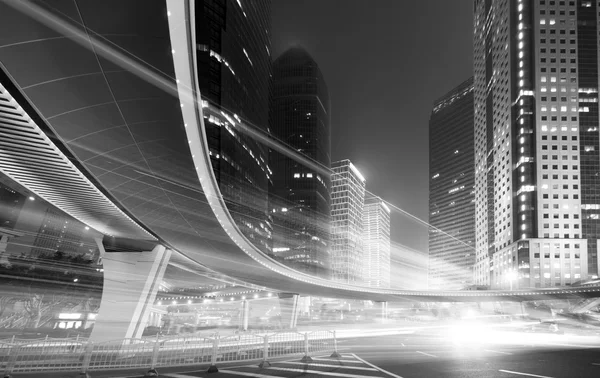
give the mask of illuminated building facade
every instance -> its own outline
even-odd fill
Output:
[[[390,209],[380,197],[370,197],[365,199],[363,208],[364,254],[364,283],[368,286],[375,287],[390,288],[390,268],[391,264],[390,255]]]
[[[474,159],[473,90],[473,79],[470,78],[436,101],[433,108],[429,123],[429,208],[430,212],[428,281],[430,288],[445,288],[460,289],[472,283],[475,260],[475,206],[474,177]]]
[[[273,173],[273,184],[269,197],[274,222],[273,249],[275,258],[299,270],[325,278],[329,278],[330,244],[330,176],[316,171],[310,167],[275,151],[270,151],[269,163]],[[273,95],[270,126],[272,135],[291,147],[328,169],[330,165],[330,101],[327,87],[318,65],[303,48],[293,47],[282,54],[273,64]]]
[[[227,206],[233,215],[237,225],[248,238],[261,250],[268,253],[271,248],[272,222],[268,209],[268,188],[271,172],[268,166],[268,152],[266,148],[239,131],[238,126],[243,123],[267,132],[268,127],[271,84],[271,35],[270,0],[261,0],[245,3],[234,0],[205,0],[196,3],[195,7],[198,78],[203,100],[210,104],[211,108],[205,106],[204,115],[210,155],[214,171]],[[217,110],[211,110],[213,105]]]
[[[0,227],[13,230],[16,225],[21,210],[27,198],[26,196],[7,185],[4,185],[0,180]]]
[[[331,212],[332,220],[331,227],[332,249],[331,263],[332,279],[339,282],[354,284],[362,284],[364,280],[364,258],[363,227],[363,213],[365,193],[365,179],[355,166],[348,159],[332,163],[331,190]]]
[[[476,171],[476,251],[475,280],[477,284],[490,284],[494,287],[550,287],[568,285],[598,275],[598,238],[600,234],[600,179],[598,101],[598,0],[476,0],[474,11],[474,68]]]

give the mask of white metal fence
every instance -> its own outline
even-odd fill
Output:
[[[220,362],[230,362],[256,360],[268,361],[269,358],[297,354],[309,355],[316,352],[337,351],[335,331],[316,331],[307,333],[293,332],[282,332],[259,334],[243,334],[221,337],[218,333],[207,337],[194,336],[186,337],[181,336],[167,338],[158,336],[153,339],[129,339],[98,343],[89,342],[85,340],[67,339],[43,339],[17,343],[4,341],[0,341],[0,368],[8,375],[12,373],[38,372],[77,371],[82,372],[115,369],[144,368],[153,369],[159,367],[210,364],[214,366]]]

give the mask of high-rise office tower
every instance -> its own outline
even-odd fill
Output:
[[[470,78],[446,94],[435,102],[429,121],[429,208],[430,212],[428,281],[430,288],[446,288],[459,289],[473,282],[473,268],[475,261],[475,221],[474,156],[473,91],[473,79]]]
[[[243,123],[266,132],[268,128],[271,81],[271,35],[270,0],[260,0],[251,2],[242,2],[234,0],[204,0],[195,3],[198,78],[203,100],[212,106],[203,108],[210,156],[213,168],[226,204],[240,229],[255,245],[265,252],[270,252],[272,223],[268,209],[268,185],[271,170],[268,166],[268,152],[266,147],[236,130],[237,124]]]
[[[598,238],[600,234],[600,204],[598,94],[598,3],[594,0],[551,1],[547,0],[476,0],[474,8],[474,51],[476,231],[476,255],[475,278],[477,283],[501,287],[544,287],[568,285],[598,274]]]
[[[331,228],[332,248],[331,263],[332,279],[336,281],[353,284],[362,284],[364,276],[363,214],[365,191],[365,179],[355,166],[348,159],[332,163],[331,190],[331,211],[332,219]]]
[[[273,173],[273,185],[269,196],[270,206],[274,220],[273,247],[274,255],[287,264],[305,272],[323,277],[329,277],[330,191],[330,176],[316,171],[310,167],[276,151],[269,151],[269,163]],[[291,147],[328,169],[330,165],[330,101],[327,87],[322,74],[317,64],[305,50],[299,47],[293,47],[282,54],[273,64],[273,94],[270,125],[272,135]]]
[[[364,281],[367,286],[375,287],[390,288],[390,267],[391,263],[390,256],[390,209],[380,197],[370,197],[365,199],[363,208],[364,254]]]

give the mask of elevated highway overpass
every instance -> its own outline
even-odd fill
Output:
[[[184,0],[153,1],[131,0],[127,1],[89,2],[77,1],[53,4],[54,8],[35,2],[0,1],[0,69],[0,171],[53,205],[105,235],[105,279],[114,283],[115,291],[122,284],[123,266],[133,267],[140,289],[151,293],[135,300],[130,314],[143,314],[165,270],[168,263],[190,272],[199,270],[246,285],[305,295],[386,302],[394,301],[467,302],[494,301],[528,301],[552,298],[600,297],[600,287],[539,290],[492,291],[416,291],[372,288],[334,282],[295,271],[272,259],[260,250],[240,231],[223,199],[210,162],[205,123],[207,112],[223,112],[202,101],[198,85],[193,1]],[[231,129],[240,130],[246,126],[228,114]],[[137,17],[137,9],[145,7],[145,18]]]

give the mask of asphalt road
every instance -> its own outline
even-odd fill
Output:
[[[285,377],[393,377],[412,378],[459,377],[463,378],[510,377],[572,378],[579,377],[600,377],[600,339],[596,336],[582,336],[529,333],[514,330],[490,332],[486,327],[471,329],[460,328],[452,330],[445,328],[422,329],[410,334],[339,340],[341,359],[333,359],[327,354],[315,356],[310,364],[301,363],[300,357],[281,359],[267,368],[259,368],[256,362],[219,366],[219,373],[206,374],[207,367],[160,369],[161,377],[177,378],[198,377],[253,377],[262,378]],[[136,378],[143,376],[143,370],[107,374],[93,373],[91,377]],[[76,377],[78,374],[62,374],[51,377]]]

